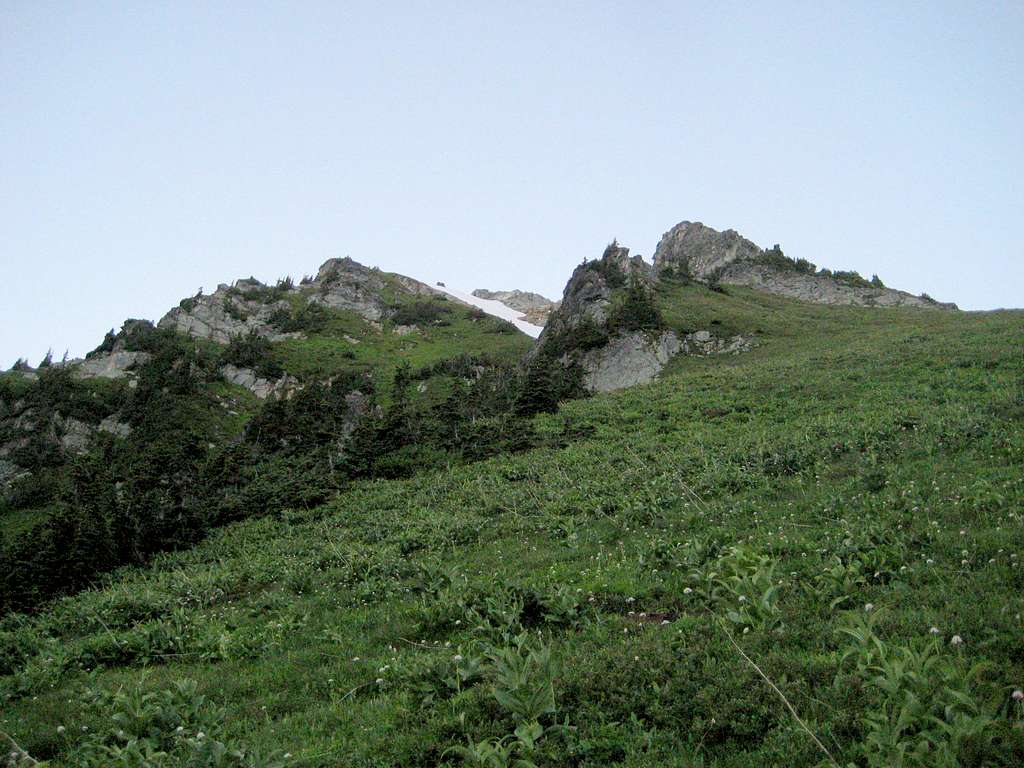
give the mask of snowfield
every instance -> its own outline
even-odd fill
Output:
[[[542,327],[530,323],[522,319],[522,314],[499,301],[479,298],[470,293],[446,287],[436,283],[430,287],[438,291],[445,293],[465,303],[479,308],[488,314],[508,321],[520,330],[534,338],[538,338],[542,331]]]

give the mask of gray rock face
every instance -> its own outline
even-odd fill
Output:
[[[605,347],[585,353],[581,361],[584,372],[584,385],[589,391],[601,393],[613,391],[649,382],[660,372],[673,356],[680,351],[681,342],[674,332],[667,331],[653,337],[639,331],[614,338]]]
[[[801,300],[832,305],[848,305],[956,309],[956,305],[941,303],[894,289],[850,285],[827,275],[807,273],[763,263],[764,250],[732,229],[720,232],[697,222],[683,221],[664,234],[655,251],[654,264],[656,273],[661,274],[671,269],[699,281],[717,280],[724,283],[744,286],[771,293]]]
[[[213,294],[194,297],[184,301],[182,305],[171,310],[158,322],[158,327],[175,330],[192,336],[226,344],[235,336],[244,335],[254,331],[259,335],[273,341],[296,337],[300,334],[285,334],[270,324],[270,318],[277,309],[289,310],[291,305],[285,300],[268,303],[255,299],[246,299],[242,292],[266,287],[252,280],[239,280],[231,287],[221,284]]]
[[[690,275],[695,280],[706,280],[719,270],[737,261],[748,261],[758,258],[762,253],[762,249],[752,242],[740,236],[735,230],[717,231],[698,222],[683,221],[664,234],[655,251],[654,264],[656,272],[662,272],[671,266]]]
[[[673,331],[665,331],[658,334],[639,332],[629,333],[612,338],[606,346],[585,353],[581,361],[584,372],[583,383],[589,391],[599,393],[609,392],[651,382],[676,354],[697,355],[738,354],[752,348],[755,343],[751,337],[737,336],[728,339],[715,337],[708,331],[699,331],[685,335],[680,339]]]
[[[321,266],[315,279],[312,284],[316,291],[312,301],[337,309],[353,311],[370,321],[380,321],[388,307],[382,297],[386,284],[382,272],[364,266],[347,257],[343,259],[330,259]]]
[[[72,366],[71,369],[74,375],[81,378],[97,378],[120,379],[132,375],[132,370],[150,359],[151,355],[144,352],[134,352],[121,350],[93,356]]]
[[[552,311],[558,308],[560,302],[550,300],[540,294],[518,290],[504,291],[493,291],[485,289],[477,289],[472,292],[473,296],[488,300],[496,300],[517,311],[522,313],[522,319],[535,325],[544,326]]]
[[[937,302],[894,289],[854,286],[838,282],[834,279],[823,276],[784,271],[768,266],[745,263],[733,263],[724,268],[720,277],[721,282],[749,287],[766,292],[810,302],[831,305],[848,305],[957,310],[956,304]]]
[[[671,330],[655,332],[636,331],[614,335],[602,346],[584,351],[569,349],[561,359],[566,366],[575,361],[583,368],[583,386],[591,392],[608,392],[648,382],[658,375],[672,357],[678,354],[700,355],[737,354],[751,348],[755,342],[749,337],[718,338],[707,330],[699,330],[681,337]],[[631,278],[638,278],[653,287],[656,280],[652,267],[638,257],[629,258],[628,249],[612,244],[599,262],[581,265],[574,273],[566,287],[561,306],[553,312],[538,343],[531,352],[532,358],[540,354],[546,345],[562,337],[556,350],[561,350],[566,338],[561,335],[588,323],[607,333],[607,317],[613,291],[622,286]]]
[[[5,486],[28,473],[16,464],[5,459],[0,459],[0,486]]]
[[[54,425],[61,449],[67,454],[80,455],[87,452],[92,436],[96,431],[95,427],[79,420],[69,417],[62,419],[58,413],[54,418]]]
[[[638,256],[630,258],[628,248],[613,244],[607,247],[601,260],[597,262],[585,263],[576,268],[566,286],[562,299],[557,308],[550,315],[535,350],[552,337],[565,332],[585,323],[592,323],[599,326],[606,322],[610,299],[614,286],[610,285],[607,274],[615,273],[627,278],[635,274],[645,280],[650,280],[653,275],[651,267]]]
[[[127,438],[132,433],[132,428],[129,424],[120,421],[114,416],[109,416],[101,421],[98,427],[99,431],[108,433],[120,438]]]
[[[437,295],[441,293],[417,280],[367,267],[347,257],[342,259],[328,259],[321,267],[313,280],[290,289],[272,289],[253,279],[238,280],[231,287],[222,283],[212,295],[200,295],[185,300],[160,320],[159,327],[172,329],[194,336],[225,344],[233,337],[253,332],[271,341],[302,337],[301,333],[283,331],[274,325],[275,313],[290,311],[296,298],[336,309],[355,312],[372,324],[379,322],[391,308],[387,296],[394,291],[419,296]]]
[[[266,399],[272,395],[287,397],[299,388],[299,382],[295,377],[287,375],[275,380],[259,377],[253,369],[239,367],[229,364],[225,364],[220,371],[225,380],[231,383],[249,389],[258,399]]]
[[[333,308],[356,312],[368,321],[379,322],[390,308],[385,298],[386,290],[390,286],[411,295],[427,297],[445,294],[425,284],[405,276],[383,273],[379,269],[369,268],[347,257],[342,259],[330,259],[322,265],[312,285],[316,290],[311,300]]]

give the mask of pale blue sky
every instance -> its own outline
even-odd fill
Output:
[[[35,364],[48,347],[81,355],[127,317],[157,318],[184,296],[251,273],[264,280],[312,272],[328,257],[349,255],[361,262],[466,289],[519,287],[558,296],[572,268],[585,257],[596,257],[612,236],[649,258],[661,234],[681,219],[701,220],[822,265],[879,274],[888,284],[974,308],[1024,305],[1024,3],[513,3],[190,3],[8,2],[0,6],[0,367],[22,355]]]

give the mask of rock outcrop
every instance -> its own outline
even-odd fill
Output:
[[[651,382],[677,354],[704,356],[727,354],[737,354],[748,351],[756,344],[752,336],[737,335],[729,338],[716,337],[710,331],[699,331],[684,335],[681,339],[674,331],[650,332],[637,331],[613,336],[605,346],[585,352],[582,356],[583,383],[587,390],[598,393],[609,392]]]
[[[316,277],[297,286],[285,282],[272,287],[251,278],[237,281],[231,285],[221,284],[212,295],[199,294],[183,301],[160,320],[159,327],[173,329],[194,336],[225,344],[233,337],[253,333],[272,341],[301,337],[301,333],[282,329],[280,320],[289,316],[296,304],[309,303],[356,313],[369,322],[378,323],[393,309],[392,302],[395,293],[416,296],[440,295],[438,291],[416,280],[365,266],[347,257],[328,259],[319,269]]]
[[[270,379],[259,376],[253,369],[226,364],[220,368],[220,372],[226,381],[245,388],[252,392],[258,399],[266,399],[273,395],[287,398],[301,386],[297,378],[287,374],[277,379]]]
[[[172,309],[159,322],[157,327],[174,330],[196,337],[226,344],[235,336],[243,336],[253,332],[272,341],[296,337],[296,333],[284,333],[273,325],[271,321],[277,311],[288,313],[292,305],[281,299],[267,301],[270,289],[254,279],[238,280],[232,285],[221,284],[214,293],[183,300],[179,306]]]
[[[608,392],[650,382],[658,375],[674,356],[681,354],[695,355],[736,354],[750,349],[755,343],[752,336],[720,337],[705,329],[681,335],[665,327],[655,307],[652,292],[657,285],[653,268],[638,256],[630,258],[628,249],[612,243],[597,262],[586,262],[576,269],[565,290],[561,304],[552,314],[529,360],[556,357],[563,366],[580,365],[583,387],[592,392]],[[645,319],[636,314],[629,320],[646,322],[644,327],[623,325],[622,306],[626,286],[637,284],[650,306]]]
[[[720,232],[701,223],[683,221],[664,234],[655,251],[654,266],[657,274],[675,273],[699,281],[739,285],[779,295],[821,304],[956,309],[956,305],[937,302],[925,295],[919,296],[869,283],[854,273],[815,271],[813,263],[788,260],[777,247],[768,252],[731,229]]]
[[[583,353],[581,364],[584,372],[583,385],[591,392],[608,392],[650,382],[681,349],[680,340],[674,332],[668,331],[655,335],[637,331],[611,338],[606,346]]]
[[[135,368],[143,364],[150,359],[151,355],[145,352],[127,351],[122,349],[94,355],[69,366],[73,374],[80,378],[98,378],[119,379],[131,376]]]
[[[560,302],[550,300],[540,294],[518,290],[504,291],[493,291],[485,289],[477,289],[472,292],[473,296],[483,299],[497,301],[518,312],[522,313],[521,318],[529,323],[543,327],[546,323],[551,313],[559,306]]]
[[[601,326],[606,323],[613,291],[634,275],[645,281],[649,281],[653,275],[652,267],[639,256],[630,257],[628,248],[613,243],[606,248],[602,258],[594,262],[585,262],[575,269],[567,284],[558,307],[552,312],[538,341],[538,348],[551,339],[585,324]]]

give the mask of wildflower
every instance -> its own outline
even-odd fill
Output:
[[[875,608],[874,607],[873,603],[868,603],[863,606],[865,607],[864,608],[865,612],[869,612],[873,610]]]
[[[203,740],[201,739],[205,738],[205,733],[201,731],[199,731],[196,735],[196,739],[199,740]]]
[[[463,660],[463,656],[460,654],[456,654],[453,658],[453,662],[457,663],[461,662]]]
[[[933,635],[938,635],[941,633],[938,627],[933,626],[929,629],[929,633]]]
[[[381,685],[384,683],[384,679],[382,678],[378,678],[374,681],[377,685]]]
[[[950,644],[955,647],[962,645],[964,641],[961,636],[957,634],[952,637],[950,641]]]
[[[692,588],[688,587],[685,587],[683,591],[684,594],[690,594],[693,592]]]
[[[58,734],[64,734],[66,730],[65,726],[61,725],[59,726],[58,726],[56,730]]]
[[[1012,692],[1012,699],[1019,702],[1024,700],[1024,690],[1017,689]]]
[[[181,727],[180,724],[176,729],[176,733],[181,734],[179,733],[183,733],[184,729],[182,725]]]

